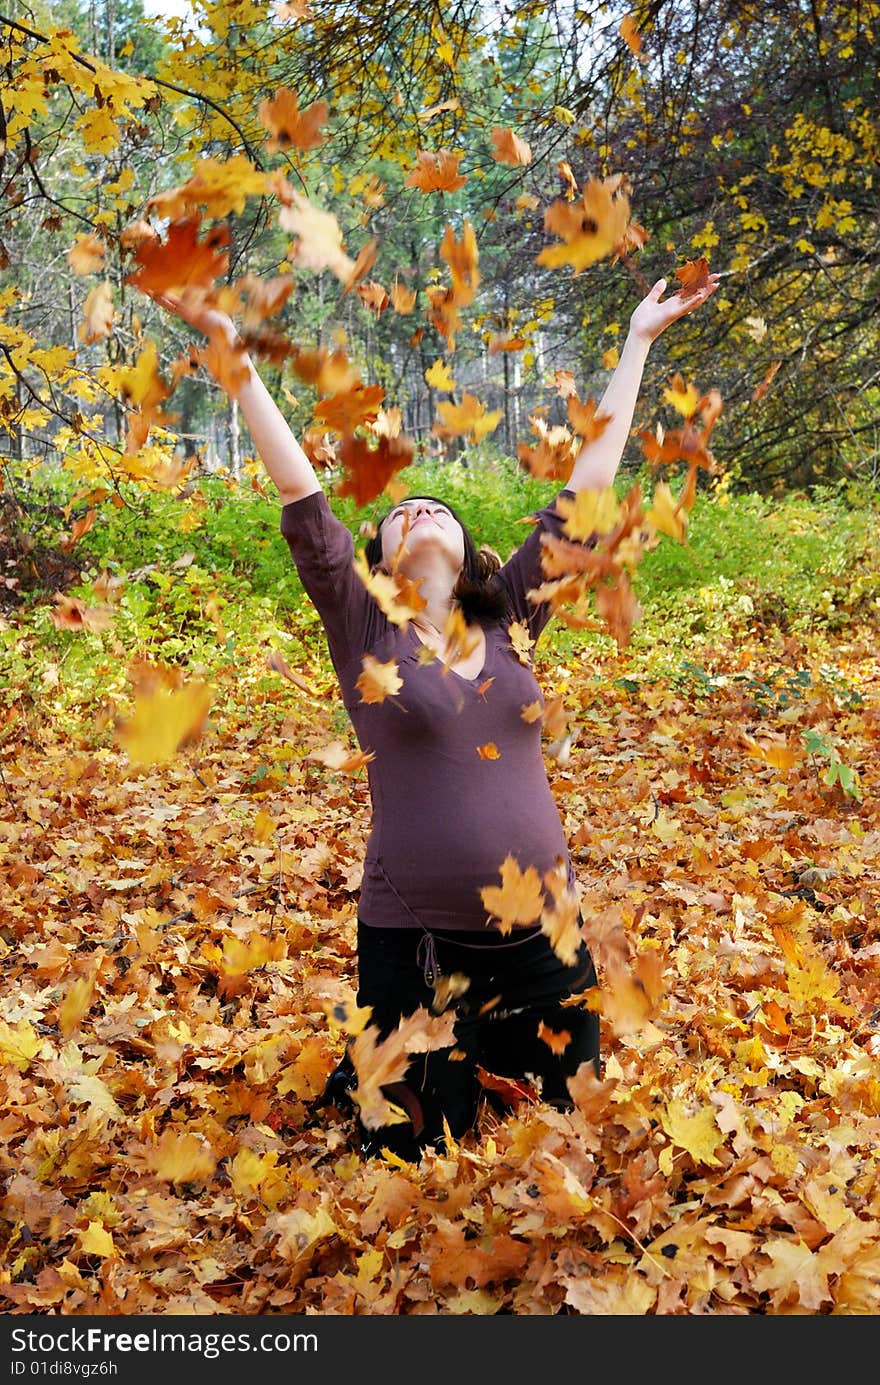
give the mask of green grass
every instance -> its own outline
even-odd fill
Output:
[[[83,579],[68,590],[92,606],[100,600],[92,585],[102,570],[126,579],[111,630],[99,633],[57,631],[51,621],[52,591],[33,592],[0,631],[0,697],[9,704],[25,693],[37,700],[48,681],[62,702],[88,704],[124,686],[129,659],[139,656],[211,671],[279,647],[292,665],[325,657],[318,617],[305,597],[280,532],[278,502],[216,476],[201,481],[202,501],[126,489],[124,507],[103,506],[96,523],[74,548]],[[825,628],[831,635],[855,619],[880,617],[880,561],[875,550],[878,497],[841,490],[771,499],[754,494],[724,494],[700,493],[692,511],[685,545],[663,536],[637,567],[633,583],[643,611],[626,653],[636,676],[680,676],[683,665],[696,689],[710,674],[713,649],[720,643],[758,625],[795,633]],[[473,454],[469,463],[413,465],[403,476],[411,491],[440,495],[455,507],[476,538],[506,557],[527,532],[520,521],[552,498],[559,485],[534,479],[509,462]],[[571,630],[556,620],[542,639],[544,657],[566,659],[606,636]],[[363,545],[361,527],[385,511],[385,496],[358,512],[350,499],[332,498],[333,509]],[[62,504],[73,490],[64,477],[55,477],[39,486],[40,515],[49,515],[48,499]],[[65,522],[58,519],[37,536],[43,549],[58,541]],[[652,494],[653,478],[640,477],[646,504]],[[202,515],[201,525],[188,532],[186,517]],[[620,480],[620,495],[634,482],[632,476]]]

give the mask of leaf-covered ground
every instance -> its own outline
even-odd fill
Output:
[[[248,663],[219,683],[203,738],[166,766],[134,769],[107,726],[52,716],[50,707],[8,712],[0,764],[0,857],[3,861],[0,1162],[3,1180],[0,1308],[11,1314],[862,1314],[880,1311],[878,884],[880,880],[880,666],[876,628],[836,636],[740,638],[681,680],[632,678],[626,658],[593,648],[568,664],[539,660],[546,695],[562,695],[572,734],[570,758],[547,759],[576,863],[587,933],[602,980],[603,1080],[578,1075],[570,1115],[526,1104],[504,1120],[486,1111],[480,1136],[416,1164],[359,1157],[345,1116],[316,1102],[345,1039],[333,1019],[354,995],[355,909],[368,810],[362,773],[341,775],[305,756],[345,733],[327,670],[316,660],[301,688]]]

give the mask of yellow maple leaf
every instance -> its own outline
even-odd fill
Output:
[[[500,868],[501,886],[490,885],[481,889],[481,899],[488,913],[498,920],[499,930],[505,935],[517,924],[528,924],[538,920],[544,908],[545,902],[540,874],[531,865],[523,872],[514,857],[508,854]]]
[[[147,1153],[147,1164],[159,1177],[174,1183],[203,1182],[213,1174],[217,1163],[217,1157],[205,1140],[192,1131],[182,1132],[166,1129],[157,1142]]]
[[[552,268],[570,264],[577,274],[603,258],[619,252],[626,244],[630,213],[629,199],[617,178],[601,179],[591,178],[578,200],[556,200],[547,208],[544,218],[545,228],[560,237],[562,243],[544,248],[536,258],[537,263]]]
[[[360,692],[362,701],[369,704],[382,702],[389,696],[395,696],[404,684],[398,673],[398,664],[392,659],[384,664],[368,654],[362,658],[362,672],[356,681],[356,686]]]
[[[487,742],[489,743],[477,746],[477,752],[482,759],[487,760],[494,760],[500,758],[500,753],[494,742]]]
[[[78,1237],[81,1251],[86,1255],[94,1255],[104,1258],[113,1258],[118,1256],[118,1252],[114,1244],[112,1235],[98,1220],[90,1220],[85,1228],[78,1228],[76,1233]]]
[[[508,632],[510,639],[511,645],[521,663],[527,667],[531,666],[531,651],[535,643],[529,632],[528,627],[524,622],[512,621],[508,627]]]
[[[359,578],[387,617],[391,622],[405,628],[413,617],[424,607],[425,603],[412,583],[407,583],[402,577],[392,576],[378,570],[372,573],[363,554],[359,553],[354,560],[353,566]]]
[[[58,1025],[62,1036],[66,1038],[78,1027],[81,1020],[88,1011],[92,1001],[95,983],[95,974],[75,977],[68,988],[58,1010]]]
[[[423,373],[427,384],[433,388],[450,392],[456,388],[456,383],[452,376],[448,364],[439,359]]]
[[[20,1072],[25,1072],[33,1059],[38,1055],[43,1045],[43,1041],[38,1033],[27,1020],[21,1020],[13,1027],[0,1018],[0,1059],[3,1063],[15,1065]]]
[[[663,389],[663,400],[669,404],[681,415],[686,419],[692,418],[699,407],[702,397],[696,386],[691,382],[686,383],[681,375],[676,373],[670,385]]]
[[[118,726],[117,736],[132,765],[145,767],[168,762],[181,750],[197,741],[203,731],[212,699],[211,688],[200,680],[194,679],[178,688],[159,687],[136,698],[133,713]]]
[[[688,516],[681,503],[674,495],[667,482],[659,482],[655,487],[652,507],[646,511],[646,519],[658,531],[679,542],[684,542],[687,534]]]
[[[613,486],[600,489],[585,489],[577,491],[573,499],[563,495],[556,498],[556,511],[564,517],[563,531],[569,539],[584,542],[594,536],[607,534],[620,522],[621,510]]]
[[[719,1167],[720,1161],[714,1153],[724,1142],[725,1137],[718,1127],[715,1107],[707,1105],[690,1114],[682,1101],[673,1097],[662,1110],[659,1116],[661,1124],[675,1146],[686,1151],[696,1163]]]
[[[432,431],[433,436],[444,438],[462,436],[470,436],[476,443],[495,430],[503,415],[503,410],[487,411],[485,404],[469,393],[465,391],[458,406],[450,401],[441,401],[437,406],[442,422],[433,424]]]

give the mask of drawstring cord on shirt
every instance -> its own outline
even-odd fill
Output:
[[[435,935],[427,929],[406,901],[400,894],[379,860],[372,863],[379,871],[399,902],[411,916],[422,932],[416,954],[417,965],[421,966],[426,985],[432,986],[442,974],[436,952]],[[493,945],[505,949],[521,945],[531,940],[541,932],[539,925],[514,941]],[[457,938],[454,945],[473,950],[483,950],[493,944],[459,942]]]

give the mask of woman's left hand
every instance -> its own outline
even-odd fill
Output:
[[[633,335],[648,343],[652,342],[674,321],[698,308],[714,293],[720,281],[719,274],[708,274],[705,285],[685,296],[681,291],[662,301],[662,296],[668,286],[665,278],[658,280],[634,311],[630,319],[630,330]]]

